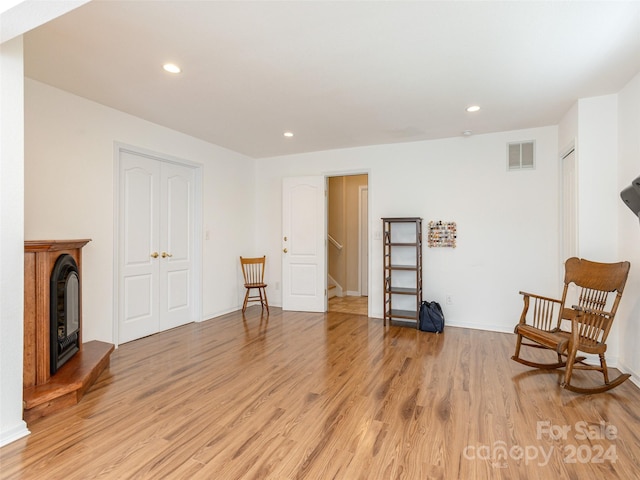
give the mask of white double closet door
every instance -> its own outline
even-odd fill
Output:
[[[118,341],[123,343],[195,321],[193,269],[195,228],[195,176],[194,169],[186,165],[168,162],[145,154],[121,149],[119,153],[119,216],[118,275]]]

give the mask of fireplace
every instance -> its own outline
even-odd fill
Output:
[[[29,423],[54,412],[78,403],[84,394],[108,366],[111,353],[115,348],[112,344],[94,340],[83,342],[82,289],[82,249],[91,240],[25,240],[24,269],[24,323],[23,404],[24,420]]]
[[[56,261],[51,275],[50,286],[50,374],[54,375],[80,348],[80,284],[77,264],[72,256],[68,254],[62,254]]]

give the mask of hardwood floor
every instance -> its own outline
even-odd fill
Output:
[[[447,327],[440,336],[398,326],[383,328],[381,320],[338,313],[321,314],[284,312],[272,306],[270,318],[261,318],[259,306],[248,308],[245,322],[239,313],[185,326],[123,345],[112,354],[110,368],[102,374],[79,404],[29,425],[32,434],[0,449],[1,479],[368,479],[546,479],[550,478],[597,479],[631,479],[640,477],[640,390],[629,381],[605,394],[583,396],[563,390],[558,386],[559,373],[539,373],[510,360],[515,342],[514,335]]]
[[[328,312],[348,313],[356,315],[368,315],[368,297],[364,296],[349,296],[337,297],[337,296],[329,299],[328,304]]]

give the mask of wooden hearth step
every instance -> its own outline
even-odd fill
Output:
[[[66,407],[77,404],[88,389],[109,364],[111,354],[114,349],[113,344],[97,341],[91,341],[83,344],[79,352],[64,364],[46,383],[26,388],[23,393],[24,409],[24,418],[27,423]]]

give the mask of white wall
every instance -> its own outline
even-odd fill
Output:
[[[640,356],[638,349],[640,338],[640,223],[623,202],[619,200],[617,212],[619,216],[619,253],[621,258],[631,262],[631,270],[625,290],[624,299],[621,303],[616,323],[618,327],[620,343],[620,364],[622,369],[634,375],[634,381],[640,385]],[[640,72],[618,94],[618,124],[619,158],[617,183],[619,192],[630,184],[632,180],[640,176]]]
[[[424,298],[439,301],[443,306],[448,324],[511,332],[519,317],[522,301],[518,293],[520,289],[556,296],[560,287],[557,268],[558,256],[558,149],[557,126],[461,138],[327,151],[271,158],[256,163],[258,228],[267,246],[267,255],[273,258],[268,280],[271,286],[281,281],[281,183],[284,176],[321,175],[361,172],[369,172],[370,252],[370,316],[382,318],[382,269],[381,216],[422,216],[426,227],[429,220],[457,221],[458,230],[458,248],[424,248]],[[526,140],[536,140],[536,170],[508,172],[506,166],[506,143]],[[270,301],[275,305],[281,305],[281,290],[270,290]],[[445,305],[445,295],[453,296],[453,305]]]
[[[23,300],[24,247],[23,238],[23,199],[24,195],[23,174],[23,142],[24,138],[23,123],[23,42],[21,36],[0,45],[0,315],[0,323],[2,327],[0,338],[0,446],[10,442],[29,433],[22,418]]]
[[[238,256],[253,253],[256,243],[253,226],[255,200],[252,193],[254,161],[242,155],[151,123],[29,79],[25,79],[25,239],[49,239],[92,238],[91,242],[83,249],[83,339],[113,342],[114,206],[114,142],[119,142],[175,157],[203,165],[203,233],[209,232],[210,240],[203,239],[203,320],[238,309],[243,292]]]
[[[608,262],[615,262],[623,259],[618,252],[618,216],[616,212],[619,210],[618,167],[617,163],[619,146],[618,135],[619,126],[618,117],[618,95],[607,95],[596,97],[580,99],[565,115],[559,125],[559,152],[565,151],[568,146],[573,145],[576,149],[578,188],[578,236],[579,256],[595,261]]]
[[[559,151],[561,154],[565,153],[571,147],[577,147],[576,142],[578,131],[578,102],[576,102],[568,112],[564,116],[559,123],[558,140]]]
[[[617,95],[608,95],[578,100],[578,107],[578,200],[578,235],[579,255],[592,261],[611,262],[619,261],[618,248],[618,222],[617,213],[620,201],[619,196],[617,168],[618,148],[618,130]]]
[[[619,250],[619,212],[621,208],[618,159],[619,155],[619,129],[624,127],[625,120],[619,121],[618,94],[579,99],[564,117],[559,126],[559,148],[562,153],[570,143],[575,142],[577,164],[578,214],[578,255],[583,258],[601,262],[615,262],[628,260],[626,253]],[[607,360],[610,366],[615,366],[619,363],[621,324],[626,324],[624,310],[627,303],[633,301],[633,297],[627,292],[623,297],[618,318],[613,327],[608,340]]]
[[[578,234],[579,256],[593,261],[612,262],[631,260],[628,249],[620,248],[626,235],[621,228],[621,219],[624,223],[629,222],[620,217],[621,209],[626,208],[620,199],[622,171],[619,160],[625,147],[621,136],[629,136],[637,142],[638,129],[633,132],[633,115],[622,115],[620,108],[639,114],[637,104],[630,108],[633,100],[624,100],[617,94],[581,99],[568,111],[559,125],[560,152],[575,140],[578,178]],[[628,370],[621,358],[622,340],[629,323],[629,306],[637,301],[637,294],[628,283],[620,305],[618,314],[608,340],[607,363]],[[629,283],[633,282],[633,260]],[[629,172],[626,185],[630,184],[632,178]],[[632,133],[623,135],[630,128]]]

